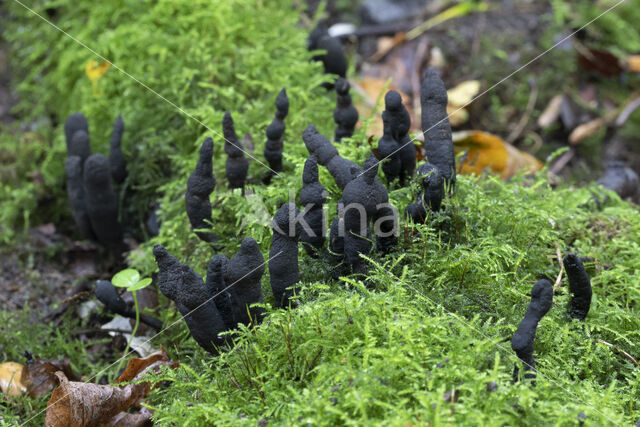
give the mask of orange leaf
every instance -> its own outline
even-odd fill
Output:
[[[503,179],[511,177],[522,169],[526,169],[530,172],[534,172],[542,168],[542,163],[533,156],[519,150],[506,142],[499,137],[483,131],[465,131],[453,133],[453,140],[456,153],[466,152],[461,161],[461,172],[465,174],[480,174],[487,168],[496,173],[500,174]]]

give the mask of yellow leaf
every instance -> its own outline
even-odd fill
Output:
[[[640,55],[636,55],[628,58],[628,63],[629,67],[632,72],[640,73]]]
[[[469,112],[465,109],[449,104],[447,106],[447,114],[449,118],[450,124],[455,127],[459,126],[468,121],[469,117]]]
[[[0,365],[0,390],[5,393],[16,396],[21,394],[27,390],[21,382],[23,366],[21,364],[14,362],[6,362],[1,364]]]
[[[495,135],[481,131],[462,131],[453,134],[453,140],[456,153],[467,152],[461,162],[461,172],[465,174],[480,174],[487,168],[500,175],[504,179],[514,176],[520,169],[525,169],[529,172],[534,172],[542,168],[542,163],[533,156],[519,150]]]
[[[480,81],[474,80],[470,80],[461,83],[455,87],[447,91],[448,95],[448,101],[451,106],[458,107],[462,107],[471,102],[475,96],[479,93],[481,85]]]
[[[110,66],[110,62],[103,62],[99,64],[94,60],[92,60],[87,63],[85,70],[86,74],[94,85],[104,74],[108,70]]]

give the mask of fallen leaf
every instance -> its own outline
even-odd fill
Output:
[[[560,116],[564,97],[565,96],[561,94],[553,97],[538,119],[538,126],[541,128],[546,128],[556,122]]]
[[[451,89],[447,90],[449,104],[456,107],[462,107],[471,102],[475,96],[479,93],[481,87],[481,83],[477,80],[470,80],[461,83]]]
[[[133,358],[129,360],[125,369],[118,379],[117,378],[116,383],[131,381],[135,379],[140,374],[156,362],[169,362],[170,360],[166,350],[162,349],[144,358]]]
[[[36,358],[35,360],[31,359],[26,363],[22,372],[22,381],[30,397],[35,398],[48,394],[53,390],[57,383],[55,372],[62,371],[66,377],[72,380],[79,380],[72,371],[69,359],[51,360],[43,360]]]
[[[121,412],[125,411],[148,392],[148,383],[130,384],[124,387],[118,387],[79,382],[70,382],[63,373],[59,371],[55,373],[60,385],[55,388],[47,405],[45,424],[50,427],[61,426],[87,426],[108,423]]]
[[[640,73],[640,55],[635,55],[630,57],[629,57],[627,61],[629,67],[632,72]]]
[[[572,145],[576,145],[582,142],[582,141],[595,134],[604,126],[606,122],[604,118],[597,118],[581,125],[577,127],[573,130],[569,136],[569,143]]]
[[[447,105],[447,113],[451,126],[455,127],[459,126],[463,124],[469,120],[469,113],[466,109],[449,105]]]
[[[16,362],[6,362],[1,364],[0,365],[0,390],[8,395],[17,396],[25,392],[26,389],[21,380],[23,369],[23,365]]]
[[[122,426],[143,425],[149,421],[151,414],[144,410],[137,414],[125,413],[130,407],[140,404],[141,399],[145,397],[151,388],[150,382],[144,382],[115,386],[69,381],[63,372],[57,371],[55,375],[59,382],[59,386],[55,388],[47,405],[45,421],[47,427],[68,426],[86,426],[104,424]],[[163,350],[144,359],[130,359],[124,372],[117,381],[140,381],[148,372],[157,370],[162,366],[169,366],[175,368],[178,364],[170,361],[166,352]]]
[[[512,177],[520,170],[525,169],[529,172],[534,172],[542,168],[542,163],[530,154],[519,150],[496,135],[481,131],[463,131],[453,133],[453,142],[456,153],[467,152],[460,164],[461,172],[465,174],[480,174],[487,168],[496,173],[500,174],[503,179]]]

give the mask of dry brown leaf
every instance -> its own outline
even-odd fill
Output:
[[[573,130],[569,136],[569,143],[572,145],[576,145],[582,142],[582,141],[595,134],[606,124],[606,120],[603,118],[597,118],[581,125],[577,127]]]
[[[134,405],[138,405],[151,388],[151,383],[143,382],[117,386],[101,385],[69,381],[65,375],[59,371],[54,374],[59,382],[59,387],[55,388],[47,405],[46,420],[46,426],[50,427],[65,426],[86,426],[104,424],[115,426],[134,426],[145,425],[151,416],[143,411],[137,414],[122,413]],[[123,373],[116,382],[133,381],[140,381],[148,372],[157,370],[162,366],[176,367],[178,364],[170,361],[166,351],[162,350],[143,359],[135,358],[129,360]]]
[[[518,171],[525,169],[529,172],[534,172],[542,168],[542,163],[533,156],[529,154],[519,150],[499,137],[483,131],[464,131],[453,133],[453,140],[456,153],[465,152],[467,153],[461,162],[461,172],[467,174],[479,174],[488,168],[494,172],[499,173],[503,179],[514,176]]]
[[[47,405],[45,423],[47,427],[60,426],[90,426],[108,423],[121,412],[125,411],[147,393],[149,389],[149,383],[130,384],[123,387],[100,385],[89,383],[69,381],[63,373],[59,371],[55,373],[60,385],[55,388]]]
[[[0,390],[4,393],[14,396],[20,395],[26,391],[26,389],[22,382],[21,378],[24,366],[16,362],[6,362],[1,364],[0,365]]]
[[[134,380],[142,373],[146,372],[158,362],[170,362],[169,356],[163,348],[161,350],[150,355],[144,358],[133,358],[129,360],[125,369],[118,379],[117,378],[116,383],[125,382]]]
[[[43,360],[37,359],[28,361],[25,365],[22,374],[22,382],[26,388],[30,397],[35,398],[42,396],[51,392],[58,382],[55,375],[56,371],[62,371],[68,379],[74,381],[80,379],[72,372],[69,359],[49,360]]]
[[[543,112],[538,119],[538,126],[541,128],[547,128],[552,124],[557,121],[560,116],[564,97],[565,96],[561,94],[553,97]]]

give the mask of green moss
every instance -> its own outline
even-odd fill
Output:
[[[172,425],[254,425],[264,418],[271,424],[354,424],[577,425],[580,412],[594,425],[630,423],[640,416],[638,368],[599,340],[637,357],[640,352],[638,246],[639,209],[596,187],[549,189],[544,170],[535,180],[518,177],[507,183],[494,176],[459,177],[456,193],[443,212],[418,227],[402,221],[399,247],[385,258],[372,257],[367,284],[352,280],[334,281],[326,264],[300,253],[301,280],[300,307],[291,311],[272,311],[268,276],[262,279],[268,316],[256,329],[234,332],[236,347],[213,358],[197,346],[181,321],[153,340],[153,346],[164,346],[181,367],[156,376],[165,382],[146,399],[159,423]],[[277,208],[300,190],[302,165],[307,153],[299,135],[310,122],[330,136],[333,95],[315,87],[325,78],[304,49],[305,32],[297,27],[297,13],[287,1],[249,3],[242,1],[190,2],[182,1],[147,4],[126,1],[92,5],[65,1],[37,3],[38,12],[55,5],[54,21],[217,132],[224,109],[232,110],[240,137],[247,131],[253,137],[254,155],[262,161],[264,130],[274,114],[273,101],[280,87],[286,86],[292,104],[285,137],[285,171],[268,186],[259,183],[267,171],[253,160],[247,198],[226,189],[221,137],[215,137],[214,171],[219,184],[212,196],[214,228],[227,255],[234,253],[242,236],[255,237],[265,255],[270,244],[269,220]],[[83,69],[93,55],[12,3],[9,37],[26,78],[21,84],[22,110],[38,106],[33,114],[51,114],[58,124],[72,111],[81,110],[90,118],[93,150],[106,150],[112,120],[121,112],[127,124],[123,147],[130,160],[128,213],[141,220],[155,200],[161,200],[162,233],[129,256],[130,263],[149,276],[156,268],[149,248],[158,242],[201,274],[214,251],[193,234],[183,209],[186,180],[197,160],[197,147],[210,132],[111,67],[93,88]],[[556,254],[566,248],[595,260],[587,264],[594,286],[593,306],[585,324],[568,319],[566,282],[559,287],[553,309],[541,322],[534,349],[539,373],[536,387],[511,381],[515,357],[508,344],[527,307],[531,285],[543,274],[554,282],[560,270]],[[19,360],[24,348],[45,357],[71,357],[75,371],[90,376],[106,368],[106,378],[115,378],[115,355],[95,355],[74,334],[83,325],[67,317],[60,331],[26,322],[28,315],[2,313],[0,323],[8,325],[0,336],[2,359]],[[44,146],[42,171],[51,181],[46,188],[62,189],[63,132],[58,125]],[[23,421],[45,407],[45,400],[3,399],[2,423]],[[369,152],[365,128],[339,148],[343,156],[362,162]],[[319,177],[330,193],[328,212],[333,213],[340,193],[323,167]],[[161,315],[168,326],[181,318],[172,303],[161,297]],[[413,198],[411,188],[391,192],[390,201],[401,210]],[[525,104],[528,88],[524,84],[512,96]],[[457,392],[457,402],[445,402],[445,392]],[[497,391],[486,392],[490,381],[497,383]]]

